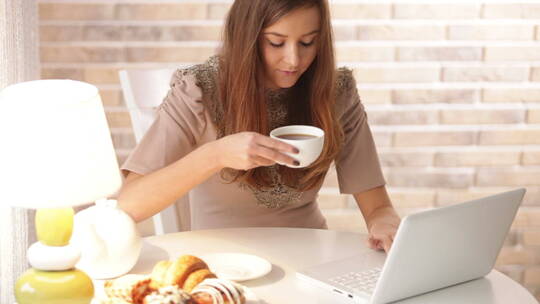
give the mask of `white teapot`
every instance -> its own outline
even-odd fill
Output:
[[[81,257],[76,267],[84,271],[93,279],[106,279],[120,276],[130,271],[138,260],[142,245],[142,241],[134,222],[130,216],[119,208],[116,200],[101,200],[96,202],[95,206],[90,207],[77,213],[74,218],[74,225],[71,243],[76,246],[81,250]]]

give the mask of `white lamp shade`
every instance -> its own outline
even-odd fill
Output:
[[[13,206],[29,208],[52,208],[73,206],[91,202],[114,194],[121,186],[121,178],[105,114],[98,90],[95,86],[82,82],[70,80],[38,80],[11,85],[0,92],[0,202]]]

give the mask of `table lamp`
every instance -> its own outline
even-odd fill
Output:
[[[69,243],[73,225],[74,206],[90,203],[115,193],[121,187],[121,178],[101,99],[95,86],[82,82],[70,80],[38,80],[14,84],[0,91],[0,198],[0,202],[11,206],[36,209],[36,232],[39,241],[31,245],[27,255],[31,268],[19,277],[15,285],[15,296],[18,304],[37,303],[43,304],[62,303],[90,303],[93,297],[94,288],[90,277],[74,267],[81,254]]]

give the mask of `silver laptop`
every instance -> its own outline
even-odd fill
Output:
[[[365,253],[345,259],[311,267],[297,272],[298,277],[349,299],[354,303],[388,303],[485,276],[491,271],[525,193],[525,189],[519,189],[463,203],[429,210],[407,216],[402,220],[391,249],[385,261],[384,255]]]

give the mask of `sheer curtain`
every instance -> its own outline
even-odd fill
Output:
[[[39,79],[40,73],[39,65],[38,12],[36,0],[0,0],[0,90],[9,85],[18,82]],[[10,304],[15,302],[13,294],[13,286],[16,279],[21,273],[27,269],[26,251],[29,244],[35,240],[33,221],[34,212],[22,209],[6,207],[2,199],[2,188],[9,185],[0,185],[0,303]],[[2,153],[0,149],[0,158]]]

